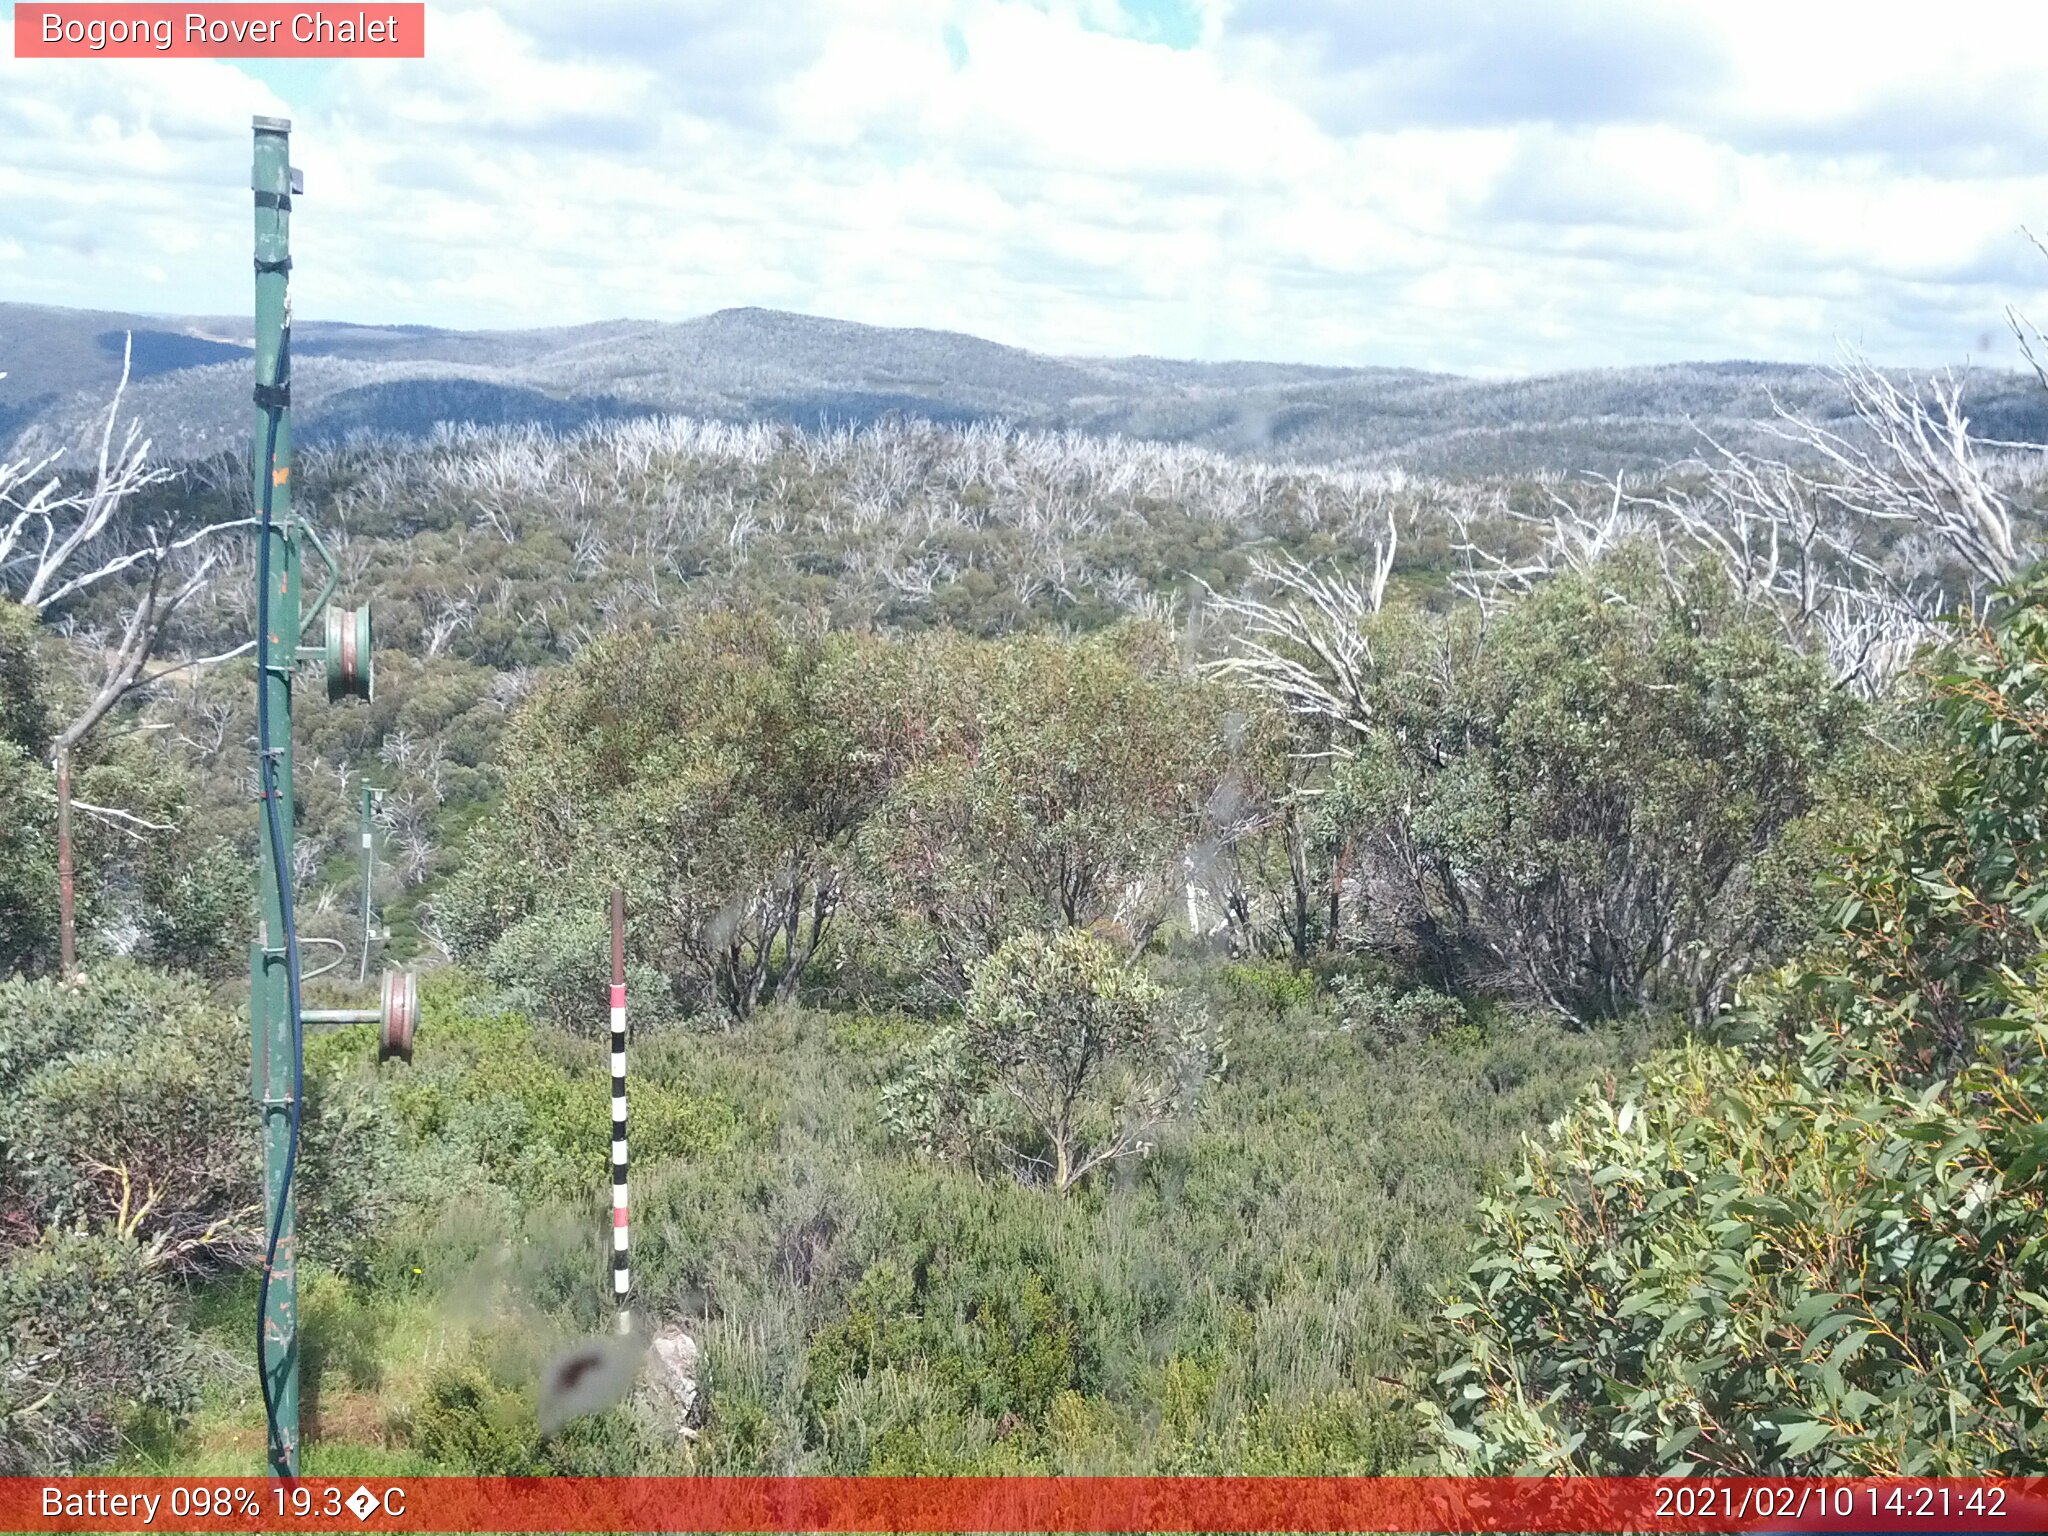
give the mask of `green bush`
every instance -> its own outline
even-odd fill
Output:
[[[1468,1011],[1459,999],[1426,987],[1401,988],[1387,983],[1340,981],[1335,989],[1346,1027],[1357,1030],[1375,1045],[1390,1046],[1413,1041],[1431,1039],[1468,1026]]]
[[[1783,901],[1774,889],[1813,878],[1785,855],[1817,847],[1801,828],[1855,817],[1856,797],[1834,798],[1867,757],[1857,728],[1865,713],[1811,660],[1786,649],[1772,619],[1737,600],[1723,577],[1703,565],[1670,574],[1642,551],[1627,551],[1586,572],[1562,575],[1485,622],[1468,608],[1442,616],[1391,610],[1375,619],[1370,725],[1316,807],[1347,842],[1357,885],[1376,899],[1362,915],[1379,945],[1409,951],[1418,966],[1452,989],[1498,991],[1581,1019],[1667,1005],[1705,1019],[1727,1001],[1733,981],[1785,941]]]
[[[1170,635],[1155,627],[1133,623],[1085,640],[1022,635],[994,643],[941,634],[867,649],[847,674],[845,713],[864,757],[885,769],[885,793],[858,833],[867,915],[956,988],[969,967],[1021,932],[1092,926],[1137,949],[1148,944],[1184,894],[1189,854],[1221,837],[1212,806],[1232,771],[1231,693],[1194,673]]]
[[[1481,1241],[1466,1287],[1442,1315],[1452,1353],[1439,1378],[1448,1397],[1437,1423],[1449,1467],[1460,1472],[1911,1474],[2019,1473],[2036,1465],[2048,1393],[2048,1242],[2043,1236],[2042,1119],[2048,1116],[2048,1008],[2001,1065],[1981,1064],[1952,1086],[1926,1093],[1899,1089],[1882,1061],[1826,1049],[1812,1062],[1758,1067],[1733,1050],[1697,1044],[1661,1061],[1627,1094],[1590,1097],[1553,1130],[1509,1190],[1483,1203]]]
[[[1044,1177],[1062,1195],[1093,1168],[1146,1154],[1158,1129],[1190,1105],[1211,1065],[1213,1045],[1204,1026],[1169,1000],[1164,990],[1088,931],[1070,928],[1048,935],[1027,934],[1011,940],[975,968],[962,1022],[940,1031],[884,1096],[882,1113],[893,1129],[933,1151],[978,1147],[993,1152],[1022,1176]]]
[[[196,983],[127,964],[97,967],[83,985],[15,979],[0,982],[0,1096],[14,1107],[0,1128],[0,1158],[40,1225],[87,1224],[162,1243],[162,1261],[190,1268],[247,1262],[257,1255],[261,1184],[256,1116],[248,1092],[248,1025],[212,1003]]]
[[[60,1229],[47,1232],[0,1260],[0,1476],[63,1475],[90,1469],[111,1454],[126,1424],[150,1409],[176,1413],[190,1407],[197,1386],[190,1339],[173,1321],[173,1299],[159,1242]]]
[[[254,929],[254,881],[249,856],[233,842],[218,837],[195,849],[164,841],[152,846],[144,860],[141,885],[145,900],[143,921],[148,955],[157,965],[215,976],[238,971],[247,964],[246,935]]]
[[[87,1224],[160,1244],[159,1262],[197,1273],[259,1259],[265,1224],[258,1119],[250,1093],[247,1020],[219,1006],[196,980],[124,963],[108,963],[77,984],[15,978],[0,982],[0,1096],[13,1110],[0,1126],[0,1168],[39,1225]],[[386,1177],[397,1130],[381,1092],[367,1074],[322,1069],[317,1036],[310,1051],[297,1192],[301,1209],[303,1258],[348,1267],[357,1265],[394,1197]]]
[[[537,1319],[505,1320],[471,1340],[466,1348],[430,1372],[411,1401],[395,1417],[395,1426],[410,1448],[446,1472],[478,1476],[622,1476],[682,1472],[674,1428],[631,1393],[614,1408],[570,1420],[551,1435],[543,1436],[538,1419],[539,1384],[549,1359],[572,1341]]]
[[[57,941],[58,885],[55,851],[54,780],[49,768],[13,741],[0,738],[0,972],[16,973],[41,967],[55,953]]]
[[[441,903],[463,959],[484,959],[499,980],[527,985],[568,1018],[584,1018],[582,941],[594,935],[600,963],[610,952],[601,930],[610,887],[623,881],[630,899],[634,956],[655,967],[684,1005],[743,1018],[795,985],[828,934],[844,892],[843,857],[876,792],[874,765],[855,748],[840,714],[839,669],[854,641],[793,638],[762,617],[699,615],[670,636],[639,632],[607,636],[536,693],[513,725],[504,802],[468,839],[464,866]]]
[[[611,962],[609,912],[605,902],[594,893],[591,899],[567,910],[555,909],[518,920],[489,946],[480,967],[485,975],[507,989],[504,1001],[511,1010],[527,1012],[584,1039],[609,1039]],[[632,1022],[636,1035],[668,1011],[670,987],[660,972],[635,960],[626,968]]]
[[[1290,962],[1277,959],[1262,959],[1228,963],[1220,967],[1217,977],[1224,989],[1238,1000],[1259,1003],[1278,1014],[1310,1002],[1318,992],[1315,974]]]
[[[465,1360],[432,1373],[417,1404],[403,1417],[401,1426],[410,1445],[427,1458],[460,1474],[483,1476],[533,1475],[551,1470],[543,1457],[533,1389],[500,1385],[477,1361]]]
[[[1455,1470],[1689,1471],[1799,1473],[2016,1473],[2037,1468],[2048,1411],[2048,906],[2039,880],[2048,848],[2048,581],[2038,574],[2004,595],[1990,629],[1965,635],[1935,687],[1945,744],[1931,784],[1887,815],[1840,875],[1839,933],[1786,969],[1757,979],[1736,1022],[1749,1047],[1696,1044],[1654,1062],[1635,1086],[1588,1097],[1533,1148],[1515,1185],[1482,1206],[1480,1249],[1461,1294],[1442,1315],[1451,1341],[1435,1423],[1445,1459]]]
[[[593,1045],[552,1034],[519,1015],[471,1012],[471,1000],[429,999],[413,1070],[394,1083],[390,1093],[411,1146],[439,1157],[452,1157],[529,1201],[588,1196],[604,1186],[609,1164],[612,1083],[605,1056]],[[732,1146],[743,1130],[733,1104],[643,1071],[634,1074],[629,1087],[632,1147],[636,1171],[679,1157],[714,1154]]]

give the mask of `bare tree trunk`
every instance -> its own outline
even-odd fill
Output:
[[[68,742],[59,746],[55,754],[55,778],[57,802],[57,839],[59,904],[60,974],[68,982],[76,973],[76,935],[74,859],[71,832],[71,750]]]

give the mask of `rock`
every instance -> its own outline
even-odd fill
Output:
[[[647,1387],[657,1409],[675,1424],[680,1437],[694,1441],[705,1419],[709,1403],[701,1382],[701,1349],[695,1339],[680,1325],[666,1325],[655,1333],[648,1356]]]

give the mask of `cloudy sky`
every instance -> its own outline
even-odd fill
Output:
[[[0,60],[0,299],[162,312],[238,313],[248,305],[248,114],[289,115],[308,193],[295,215],[295,308],[305,317],[486,327],[691,315],[738,304],[788,308],[883,324],[955,328],[1047,351],[1400,364],[1491,374],[1706,357],[1830,358],[1846,343],[1887,362],[2014,364],[2005,304],[2048,318],[2048,265],[2019,228],[2048,229],[2048,4],[1949,0],[1175,0],[503,0],[430,5],[426,61],[287,63]]]

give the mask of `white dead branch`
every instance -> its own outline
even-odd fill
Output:
[[[1370,688],[1374,658],[1366,621],[1383,608],[1398,541],[1397,526],[1389,513],[1384,536],[1375,544],[1371,574],[1357,579],[1318,570],[1290,556],[1253,560],[1253,580],[1273,596],[1209,594],[1214,611],[1233,623],[1229,653],[1212,665],[1214,675],[1238,680],[1278,701],[1290,714],[1322,720],[1342,730],[1363,732],[1371,727]],[[1345,750],[1333,735],[1333,750]]]

